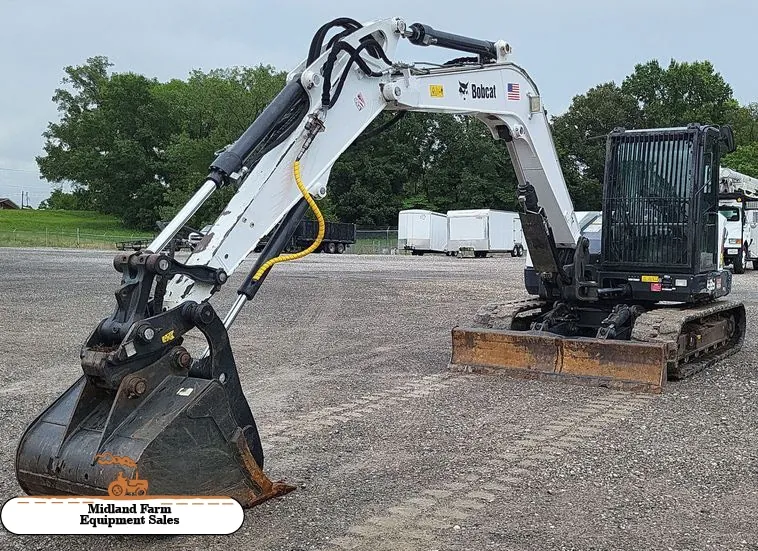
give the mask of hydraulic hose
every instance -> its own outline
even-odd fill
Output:
[[[282,262],[300,259],[315,251],[321,245],[325,232],[325,220],[319,208],[302,181],[300,170],[300,160],[295,160],[293,167],[293,173],[297,187],[315,215],[318,222],[318,232],[316,238],[312,244],[302,251],[291,254],[284,254],[270,260],[263,264],[253,276],[253,281],[257,281],[275,264]]]

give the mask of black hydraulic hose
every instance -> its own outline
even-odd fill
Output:
[[[351,52],[349,61],[339,80],[333,96],[330,101],[329,106],[335,105],[349,73],[349,70],[354,62],[358,64],[362,71],[369,76],[380,77],[382,73],[371,70],[363,58],[358,54],[365,49],[368,53],[372,50],[377,53],[376,57],[383,60],[387,65],[391,65],[391,61],[386,56],[380,44],[372,38],[364,41],[355,49]]]
[[[244,164],[248,169],[252,169],[260,160],[263,156],[286,140],[299,125],[307,113],[309,108],[310,104],[306,97],[303,102],[296,104],[293,108],[271,132],[263,142],[253,151],[249,157],[244,160]]]
[[[369,139],[387,130],[399,122],[402,118],[406,116],[408,112],[406,111],[398,111],[395,116],[390,119],[374,129],[363,134],[356,139],[353,143],[354,144],[360,143]]]
[[[358,29],[348,29],[333,36],[327,44],[326,49],[328,50],[332,48],[334,44],[351,34]],[[377,59],[383,56],[384,52],[377,42],[377,45],[372,44],[367,48],[367,52],[373,57]],[[368,41],[372,41],[376,42],[376,39],[372,35],[367,35],[360,39],[361,42]]]
[[[340,94],[353,63],[356,63],[363,72],[367,75],[376,77],[380,77],[383,73],[373,71],[364,60],[360,56],[360,52],[366,49],[372,48],[376,49],[380,58],[390,66],[391,62],[387,57],[380,45],[375,39],[370,38],[362,41],[360,45],[356,48],[345,42],[337,42],[332,48],[323,69],[323,74],[324,82],[322,90],[322,104],[326,107],[332,107],[336,102]],[[335,90],[334,96],[331,95],[331,78],[333,69],[337,56],[342,51],[347,51],[350,57],[341,75]]]
[[[447,61],[442,64],[445,66],[449,66],[467,64],[479,64],[481,60],[477,57],[459,57]]]
[[[329,41],[326,46],[326,50],[330,50],[334,44],[341,40],[345,37],[355,32],[355,29],[347,29],[340,32],[331,37]]]
[[[256,281],[254,277],[262,265],[271,259],[279,256],[286,246],[303,218],[309,207],[304,197],[290,209],[277,227],[264,247],[258,258],[238,290],[238,294],[246,296],[248,300],[252,300],[269,272],[269,271],[264,272]]]
[[[329,30],[335,27],[341,27],[347,31],[352,32],[362,27],[359,22],[351,18],[344,17],[335,19],[323,25],[318,29],[313,38],[309,49],[309,53],[306,62],[306,66],[311,65],[321,54],[324,40]]]

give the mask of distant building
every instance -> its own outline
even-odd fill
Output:
[[[20,207],[15,203],[11,200],[7,198],[0,198],[0,210],[18,210]]]

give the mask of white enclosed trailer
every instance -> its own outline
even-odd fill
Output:
[[[513,256],[522,256],[525,249],[520,219],[518,213],[485,209],[476,209],[474,210],[464,210],[448,211],[448,250],[452,252],[465,251],[473,251],[475,257],[485,257],[489,253],[509,253]]]
[[[398,217],[398,250],[410,250],[413,255],[422,255],[427,252],[436,253],[447,252],[447,215],[427,210],[413,209],[400,211]]]

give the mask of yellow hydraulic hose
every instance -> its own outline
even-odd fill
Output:
[[[253,280],[257,281],[274,265],[281,262],[289,261],[299,259],[306,256],[316,250],[320,245],[323,239],[325,232],[325,222],[322,214],[315,201],[303,183],[300,172],[300,160],[295,160],[293,167],[294,178],[298,188],[315,215],[318,222],[318,232],[315,241],[308,247],[302,251],[291,254],[284,254],[265,262],[253,276]]]

